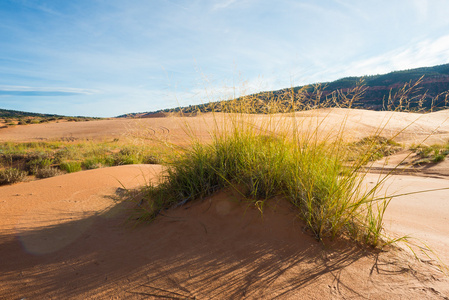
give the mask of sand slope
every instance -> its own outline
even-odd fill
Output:
[[[119,166],[118,167],[81,172],[48,179],[0,188],[0,295],[5,299],[88,299],[158,299],[162,298],[183,299],[274,299],[319,299],[328,298],[383,299],[445,299],[449,294],[449,281],[432,264],[416,262],[404,251],[374,253],[340,243],[327,248],[306,234],[288,205],[272,199],[262,218],[258,210],[239,201],[236,193],[223,191],[206,200],[167,212],[150,225],[131,226],[123,223],[129,215],[125,204],[117,204],[113,199],[124,193],[118,180],[130,188],[143,184],[142,173],[150,180],[160,171],[160,166]],[[408,230],[417,225],[422,235],[442,235],[446,244],[449,234],[442,224],[449,207],[431,205],[418,195],[412,204],[407,201],[393,203],[388,213],[388,220],[394,220],[393,229]],[[421,223],[405,222],[418,216]],[[402,176],[399,180],[403,182],[413,177]],[[432,245],[439,239],[429,238],[428,242]],[[433,224],[438,224],[441,231],[437,233]],[[445,204],[445,199],[441,198],[437,204]],[[427,210],[420,214],[420,206]]]
[[[125,193],[122,184],[128,188],[140,187],[148,180],[154,180],[163,168],[153,165],[138,165],[91,170],[42,180],[0,187],[0,299],[11,299],[235,299],[449,299],[449,277],[443,275],[434,261],[418,262],[406,251],[393,250],[388,252],[375,253],[342,242],[324,247],[307,233],[288,205],[282,202],[271,201],[262,218],[258,210],[245,204],[231,191],[223,191],[206,200],[167,212],[151,224],[134,227],[124,221],[130,216],[130,203],[117,203]],[[185,125],[203,140],[208,138],[209,130],[216,125],[225,129],[224,116],[207,114],[199,117],[183,118],[157,118],[138,120],[123,119],[73,123],[39,124],[0,129],[0,141],[22,141],[95,139],[99,140],[134,136],[159,137],[181,145],[189,140]],[[322,121],[323,131],[333,133],[345,119],[348,136],[356,139],[373,134],[386,123],[383,135],[397,136],[402,142],[411,143],[425,139],[431,132],[435,133],[427,142],[446,141],[449,136],[448,110],[424,115],[357,110],[329,109],[295,114],[296,119],[306,131],[309,124]],[[431,193],[408,195],[393,199],[385,216],[386,226],[390,234],[411,234],[426,243],[439,254],[443,263],[449,264],[448,191],[436,191]],[[446,163],[431,169],[431,177],[394,175],[385,185],[389,192],[403,193],[449,186]],[[284,116],[255,116],[248,116],[263,124],[275,124],[283,117],[282,125],[287,126]],[[372,185],[379,174],[367,176],[367,186]]]

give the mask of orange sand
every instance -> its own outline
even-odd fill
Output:
[[[262,218],[258,210],[246,204],[232,191],[223,191],[203,201],[168,211],[151,224],[134,227],[125,221],[130,215],[129,208],[135,204],[116,202],[125,193],[124,187],[132,189],[156,178],[162,167],[155,165],[135,165],[85,171],[42,180],[0,187],[0,298],[5,299],[170,299],[401,299],[449,299],[449,278],[440,272],[435,261],[419,262],[406,251],[394,250],[376,253],[340,242],[324,246],[316,241],[306,232],[289,205],[272,199]],[[443,263],[449,264],[449,230],[447,224],[449,213],[449,191],[438,191],[397,197],[393,199],[386,213],[385,223],[390,234],[410,234],[422,240],[438,253]],[[120,137],[131,127],[138,128],[137,123],[154,128],[169,127],[169,136],[175,142],[186,137],[179,120],[153,118],[142,120],[111,120],[82,123],[68,123],[21,126],[0,130],[0,140],[20,141],[41,139],[58,139],[64,135],[83,139]],[[449,178],[443,174],[439,178],[418,176],[393,175],[386,185],[390,192],[402,193],[449,186]],[[383,120],[378,112],[355,111],[349,112],[348,123],[354,135],[369,134],[371,125]],[[414,129],[401,136],[406,142],[411,137],[420,137],[446,118],[447,111],[423,116]],[[391,119],[391,132],[415,116],[394,115]],[[206,137],[208,132],[202,127],[204,120],[189,118],[189,122]],[[435,137],[443,139],[448,134],[447,125],[442,125]],[[330,126],[342,116],[342,111],[336,109],[329,120]],[[367,176],[367,185],[376,180],[377,174]]]

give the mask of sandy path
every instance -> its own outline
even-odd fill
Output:
[[[449,266],[449,189],[441,190],[435,190],[440,189],[449,188],[449,177],[443,178],[438,178],[415,176],[400,176],[394,175],[385,183],[385,190],[388,195],[392,195],[409,194],[398,197],[394,197],[390,203],[384,219],[385,225],[387,229],[400,236],[408,235],[412,237],[411,242],[419,244],[423,242],[426,244],[439,255],[443,262]],[[369,175],[367,179],[374,183],[378,175]],[[430,192],[410,194],[407,193],[421,192],[429,189]],[[420,257],[425,258],[421,254]]]
[[[123,166],[75,173],[49,179],[0,187],[0,202],[0,295],[5,299],[89,299],[159,299],[164,297],[176,299],[240,299],[299,299],[347,298],[366,299],[442,299],[449,294],[449,279],[441,275],[435,267],[415,261],[405,252],[389,252],[376,254],[342,243],[326,248],[305,233],[290,207],[282,202],[271,201],[262,218],[256,209],[239,202],[236,193],[222,192],[204,201],[168,212],[153,223],[133,228],[123,222],[129,215],[124,205],[116,204],[113,199],[121,192],[118,180],[129,188],[143,184],[142,173],[150,180],[161,168],[157,166]],[[418,213],[422,207],[427,211],[419,216],[423,223],[433,225],[420,227],[418,234],[434,234],[434,229],[444,223],[445,208],[430,205],[420,193],[412,206],[408,201],[393,203],[388,218],[400,225],[408,226],[406,212]],[[432,245],[436,241],[432,235],[427,241]],[[409,178],[398,177],[402,184]]]

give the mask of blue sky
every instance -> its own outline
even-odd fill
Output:
[[[126,113],[147,111],[219,100],[242,94],[334,80],[345,76],[377,74],[397,70],[449,63],[449,0],[324,0],[320,1],[304,0],[115,0],[0,0],[0,108],[47,113],[108,117]]]

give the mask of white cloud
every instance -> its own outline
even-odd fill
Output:
[[[68,93],[77,94],[90,95],[99,93],[99,91],[98,90],[88,89],[72,88],[64,87],[38,87],[22,86],[0,85],[0,91],[13,92],[53,92]]]
[[[360,76],[365,75],[380,74],[398,70],[402,70],[414,68],[430,66],[449,63],[449,34],[433,40],[427,39],[411,45],[401,47],[376,56],[356,61],[345,66],[341,65],[338,67],[333,66],[332,69],[336,71],[330,74],[331,80],[347,76]]]

